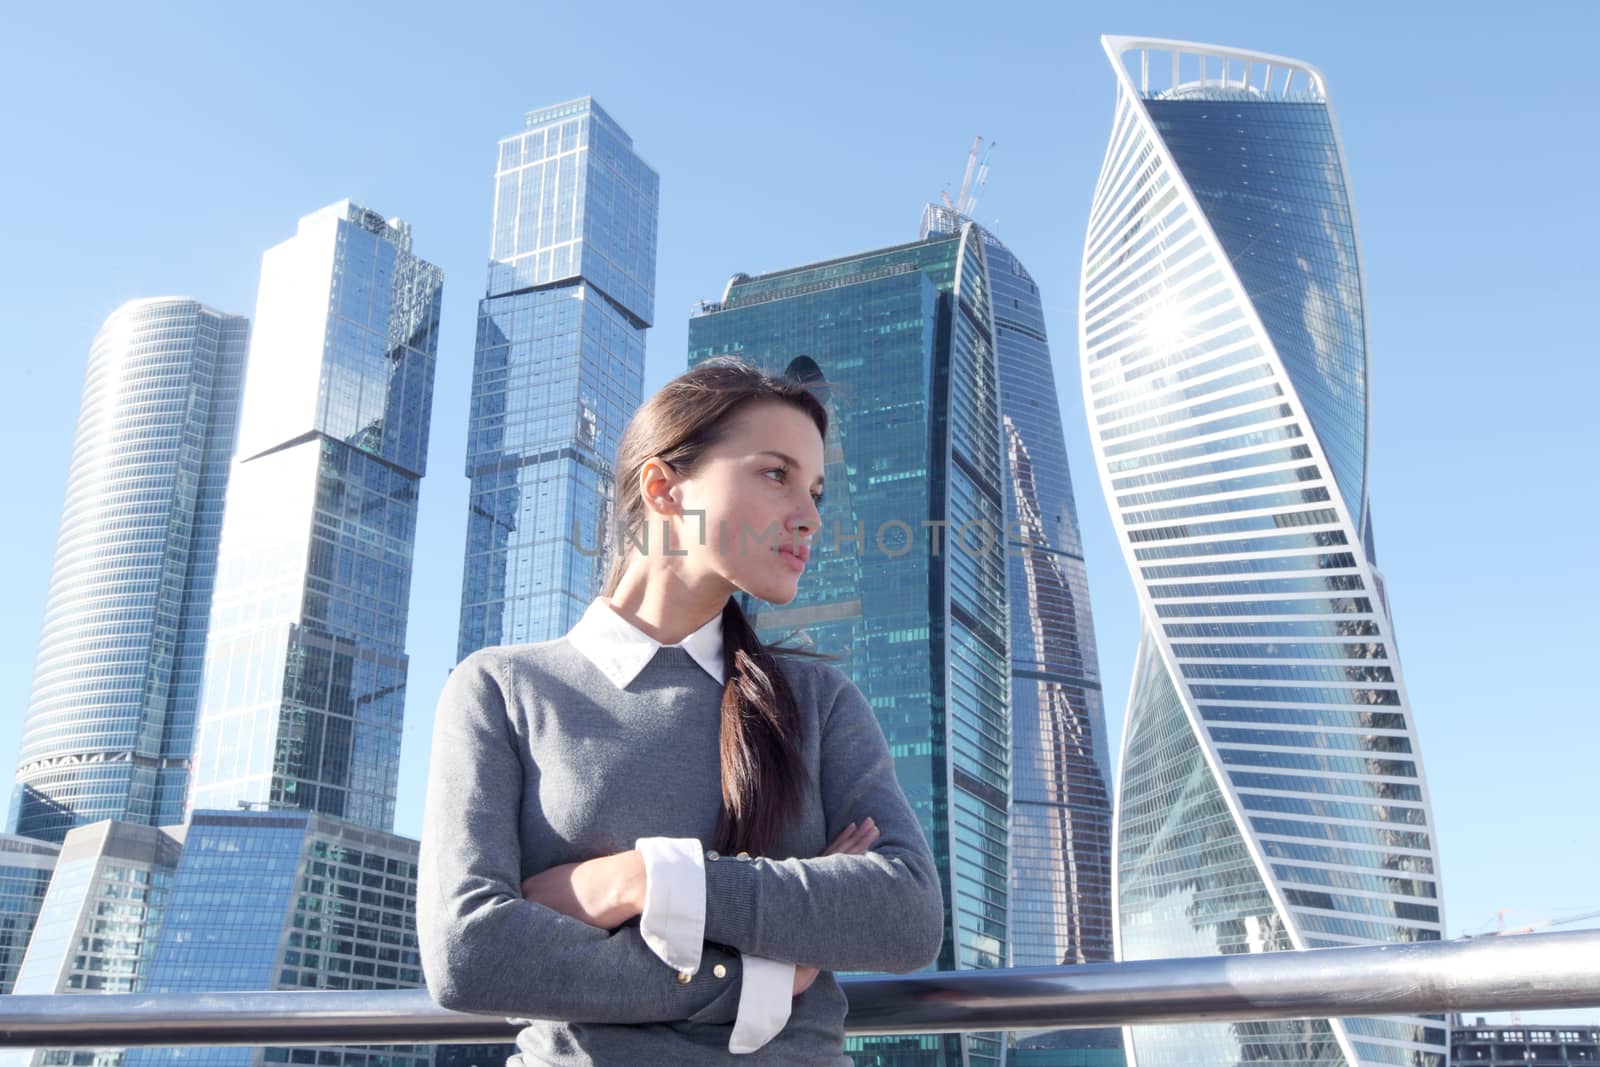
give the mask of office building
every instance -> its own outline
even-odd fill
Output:
[[[54,870],[60,846],[19,835],[0,835],[0,995],[12,992]]]
[[[305,811],[199,811],[193,815],[158,938],[154,942],[143,991],[158,994],[245,990],[334,989],[370,990],[420,987],[422,980],[415,928],[417,842],[400,836]],[[264,1048],[249,1046],[129,1049],[125,1067],[263,1067],[268,1064],[316,1064],[322,1067],[432,1067],[431,1046]]]
[[[1524,1024],[1520,1023],[1489,1025],[1480,1017],[1474,1026],[1458,1025],[1451,1029],[1451,1059],[1462,1067],[1527,1067],[1531,1064],[1553,1067],[1589,1067],[1600,1062],[1600,1027],[1549,1023]]]
[[[689,322],[690,365],[718,355],[736,355],[764,369],[810,381],[830,411],[821,524],[798,598],[782,607],[750,601],[745,606],[762,637],[771,642],[800,629],[813,646],[833,654],[873,706],[895,756],[896,773],[933,846],[949,915],[939,969],[1002,967],[1007,962],[1010,704],[1003,460],[993,318],[984,244],[976,228],[965,224],[957,233],[757,277],[735,275],[721,298]],[[1004,1049],[994,1033],[851,1039],[850,1048],[863,1065],[999,1064]]]
[[[1302,61],[1175,41],[1104,38],[1119,87],[1109,148],[1094,194],[1083,261],[1079,318],[1085,407],[1104,493],[1140,600],[1142,631],[1124,733],[1115,836],[1115,909],[1119,957],[1127,960],[1438,940],[1444,930],[1434,829],[1417,737],[1376,558],[1368,487],[1368,349],[1365,295],[1348,180],[1324,75]],[[1129,1059],[1140,1067],[1184,1064],[1444,1064],[1447,1050],[1443,1020],[1411,1016],[1138,1027],[1127,1030]]]
[[[659,177],[634,150],[629,136],[596,102],[585,98],[527,113],[522,131],[499,141],[487,290],[479,307],[466,464],[470,485],[458,657],[485,646],[552,639],[567,633],[599,590],[599,536],[610,520],[611,467],[624,425],[641,401],[645,337],[652,318]]]
[[[392,827],[407,676],[405,641],[419,484],[425,469],[442,289],[441,271],[412,253],[410,226],[343,200],[302,218],[294,236],[269,250],[263,259],[255,327],[218,563],[189,810],[261,805],[310,809],[382,830]]]
[[[141,992],[150,963],[156,932],[160,929],[184,836],[183,827],[154,828],[139,824],[104,821],[70,830],[61,846],[54,874],[39,911],[38,920],[13,991],[18,994],[84,994]],[[0,1063],[10,1067],[118,1067],[124,1061],[122,1048],[14,1050],[0,1054]]]
[[[1037,1034],[1019,1039],[1014,1047],[1008,1050],[1007,1067],[1127,1067],[1121,1029],[1115,1028],[1090,1028],[1061,1030]]]
[[[13,832],[59,843],[71,828],[110,819],[155,826],[181,821],[195,725],[219,536],[247,346],[248,322],[181,297],[130,301],[109,315],[91,345],[9,819]]]

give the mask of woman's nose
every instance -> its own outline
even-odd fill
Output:
[[[820,526],[820,513],[816,503],[808,498],[808,505],[805,511],[790,524],[793,532],[809,534],[814,533]]]

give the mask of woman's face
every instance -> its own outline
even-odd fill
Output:
[[[812,419],[787,403],[764,401],[747,405],[732,418],[731,429],[724,439],[704,453],[695,477],[679,480],[679,546],[690,554],[684,560],[693,570],[717,573],[732,585],[772,604],[785,604],[794,599],[820,520],[818,507],[823,485],[824,443]],[[704,512],[704,536],[696,510]]]

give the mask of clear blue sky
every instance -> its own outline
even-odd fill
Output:
[[[719,296],[727,278],[914,239],[921,204],[956,183],[974,133],[999,143],[977,212],[1029,266],[1043,292],[1084,535],[1114,747],[1137,642],[1136,604],[1095,478],[1078,389],[1075,287],[1089,200],[1110,126],[1115,84],[1097,40],[1106,31],[1207,41],[1303,57],[1326,72],[1348,155],[1370,302],[1373,407],[1371,477],[1379,549],[1433,793],[1450,935],[1486,931],[1501,907],[1514,925],[1600,909],[1600,866],[1592,816],[1600,726],[1588,629],[1599,599],[1585,570],[1597,548],[1595,403],[1600,384],[1592,308],[1600,293],[1593,194],[1600,112],[1588,58],[1600,44],[1600,10],[1588,4],[996,4],[885,3],[735,4],[304,4],[28,4],[10,12],[0,50],[0,83],[7,105],[0,299],[9,387],[0,392],[0,441],[11,486],[3,549],[14,574],[0,624],[0,762],[13,760],[28,693],[89,341],[106,314],[128,298],[179,293],[252,316],[260,253],[292,233],[298,216],[344,196],[413,223],[416,251],[445,269],[446,293],[429,473],[423,484],[410,630],[411,676],[397,830],[417,834],[432,707],[453,658],[465,519],[464,442],[475,313],[488,250],[494,146],[532,108],[590,93],[623,125],[662,178],[655,324],[648,341],[647,392],[683,368],[690,303]]]

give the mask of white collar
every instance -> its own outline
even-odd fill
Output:
[[[662,644],[620,616],[603,596],[594,599],[578,622],[566,635],[568,640],[619,688],[626,688],[648,664]],[[720,685],[724,679],[722,656],[722,617],[720,613],[673,647],[681,647]]]

